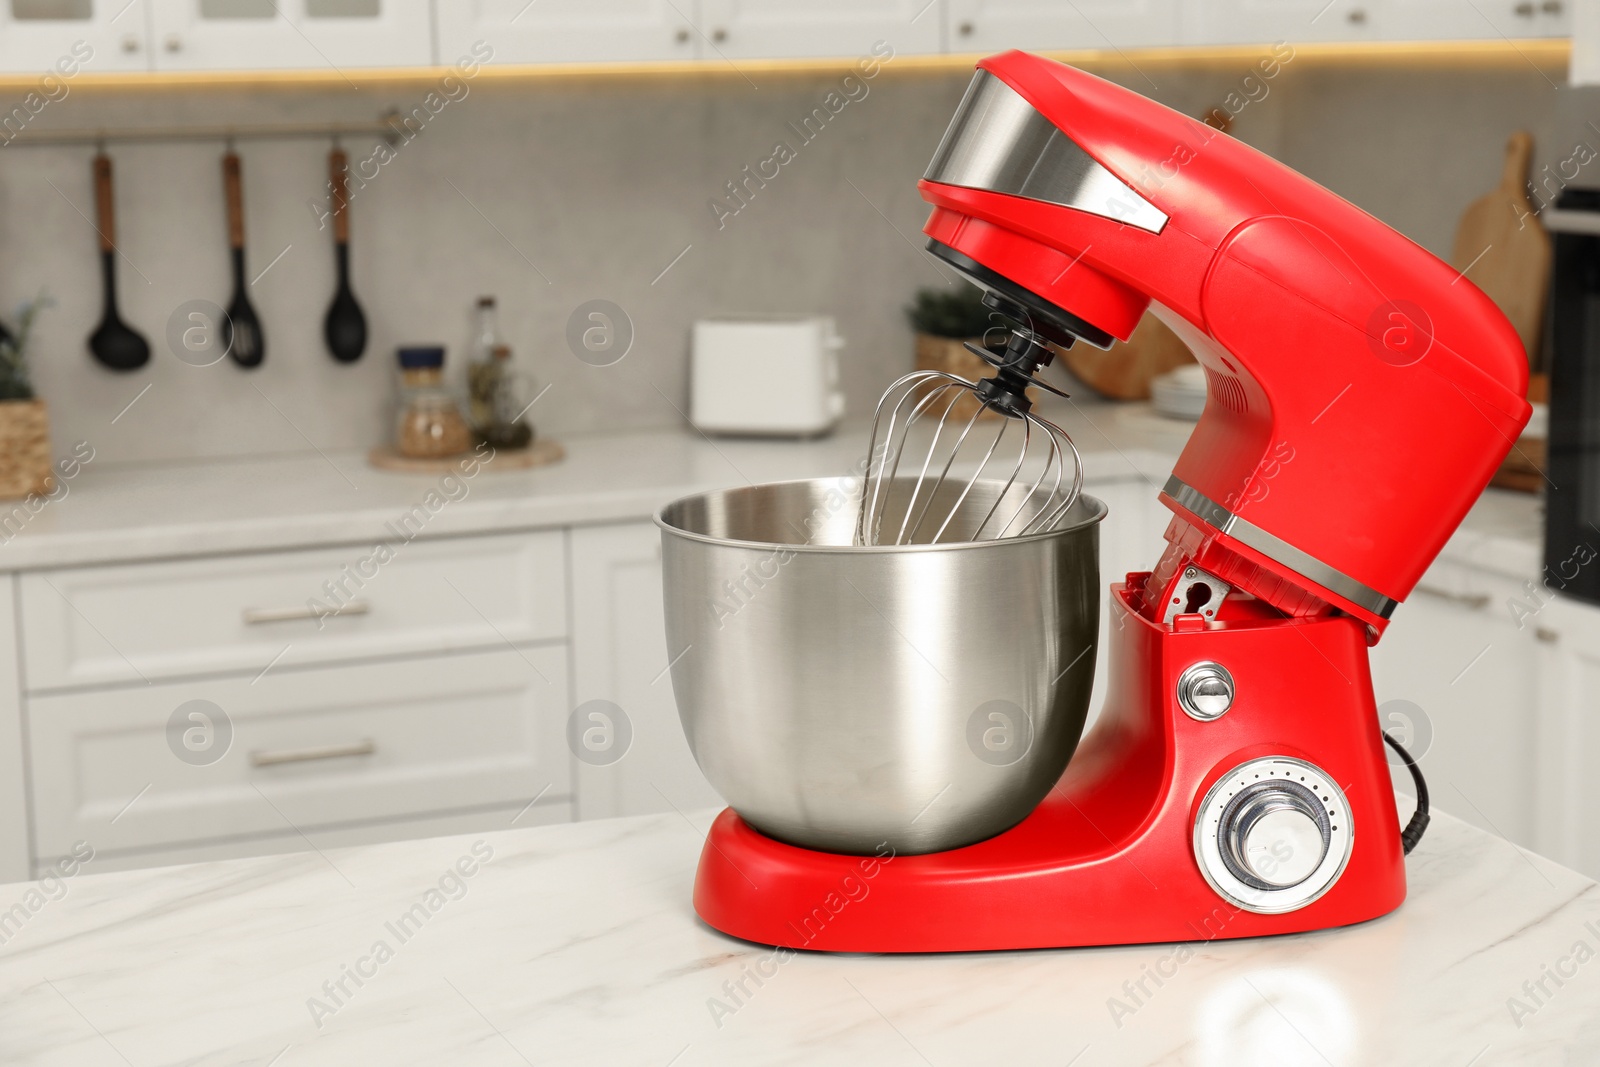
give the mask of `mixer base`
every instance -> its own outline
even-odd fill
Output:
[[[940,952],[1194,941],[1290,933],[1362,922],[1389,913],[1404,901],[1405,883],[1399,823],[1368,673],[1364,627],[1348,616],[1289,622],[1248,612],[1233,620],[1167,627],[1132,611],[1123,585],[1112,587],[1112,692],[1105,710],[1055,789],[1022,823],[991,839],[947,852],[900,857],[886,847],[869,856],[826,853],[786,845],[757,832],[730,809],[716,819],[702,853],[694,893],[695,910],[710,926],[743,940],[796,949],[857,952]],[[1354,840],[1346,867],[1324,894],[1295,911],[1268,915],[1235,905],[1211,887],[1194,857],[1194,818],[1209,787],[1234,767],[1261,756],[1284,756],[1316,764],[1340,785],[1349,806]],[[1238,683],[1238,700],[1222,718],[1203,723],[1184,714],[1171,694],[1183,669],[1205,659],[1226,664]]]

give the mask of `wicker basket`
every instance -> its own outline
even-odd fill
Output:
[[[44,400],[0,400],[0,499],[11,499],[49,493],[55,487],[52,472],[47,407]]]
[[[916,369],[940,371],[975,382],[994,373],[992,366],[966,349],[962,340],[918,333],[916,337]],[[981,406],[976,396],[969,393],[961,396],[951,409],[951,418],[968,419]],[[1001,417],[997,412],[983,410],[980,419],[991,419]],[[1037,390],[1029,389],[1029,398],[1037,402]],[[981,339],[973,338],[974,343],[981,343]]]

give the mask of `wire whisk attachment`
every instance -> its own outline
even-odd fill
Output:
[[[877,457],[863,480],[854,541],[858,545],[896,545],[990,540],[1052,531],[1061,525],[1082,492],[1083,472],[1080,454],[1064,430],[1033,412],[1025,390],[1032,385],[1066,396],[1033,374],[1050,357],[1042,339],[1027,330],[1017,330],[1004,356],[970,344],[968,348],[1000,369],[996,375],[974,382],[941,371],[918,371],[898,379],[882,396],[875,411],[870,456]],[[960,401],[974,395],[979,401],[969,416]],[[1002,417],[984,420],[985,410]]]

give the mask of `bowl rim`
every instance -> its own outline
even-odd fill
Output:
[[[726,538],[693,532],[671,524],[663,516],[667,510],[690,500],[747,489],[849,482],[860,484],[857,479],[846,476],[786,479],[699,491],[677,497],[655,510],[652,521],[663,533],[687,540],[718,547],[772,550],[811,554],[892,554],[978,550],[998,550],[1010,545],[1028,544],[1067,536],[1095,526],[1106,518],[1109,508],[1103,500],[1081,490],[1075,508],[1080,503],[1092,504],[1092,515],[1055,530],[998,539],[927,544],[858,546],[854,545],[820,545]],[[977,484],[1003,485],[1002,479],[979,479]]]

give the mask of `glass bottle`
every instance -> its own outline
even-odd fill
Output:
[[[494,382],[500,373],[494,358],[495,349],[502,346],[498,330],[496,300],[493,296],[480,296],[477,301],[475,325],[467,369],[468,393],[468,418],[474,431],[486,438],[495,418]]]
[[[513,450],[529,447],[534,435],[533,427],[523,417],[529,405],[523,398],[522,383],[514,368],[509,345],[496,345],[491,352],[491,373],[488,377],[488,388],[492,417],[487,427],[479,431],[479,437],[498,450]]]

